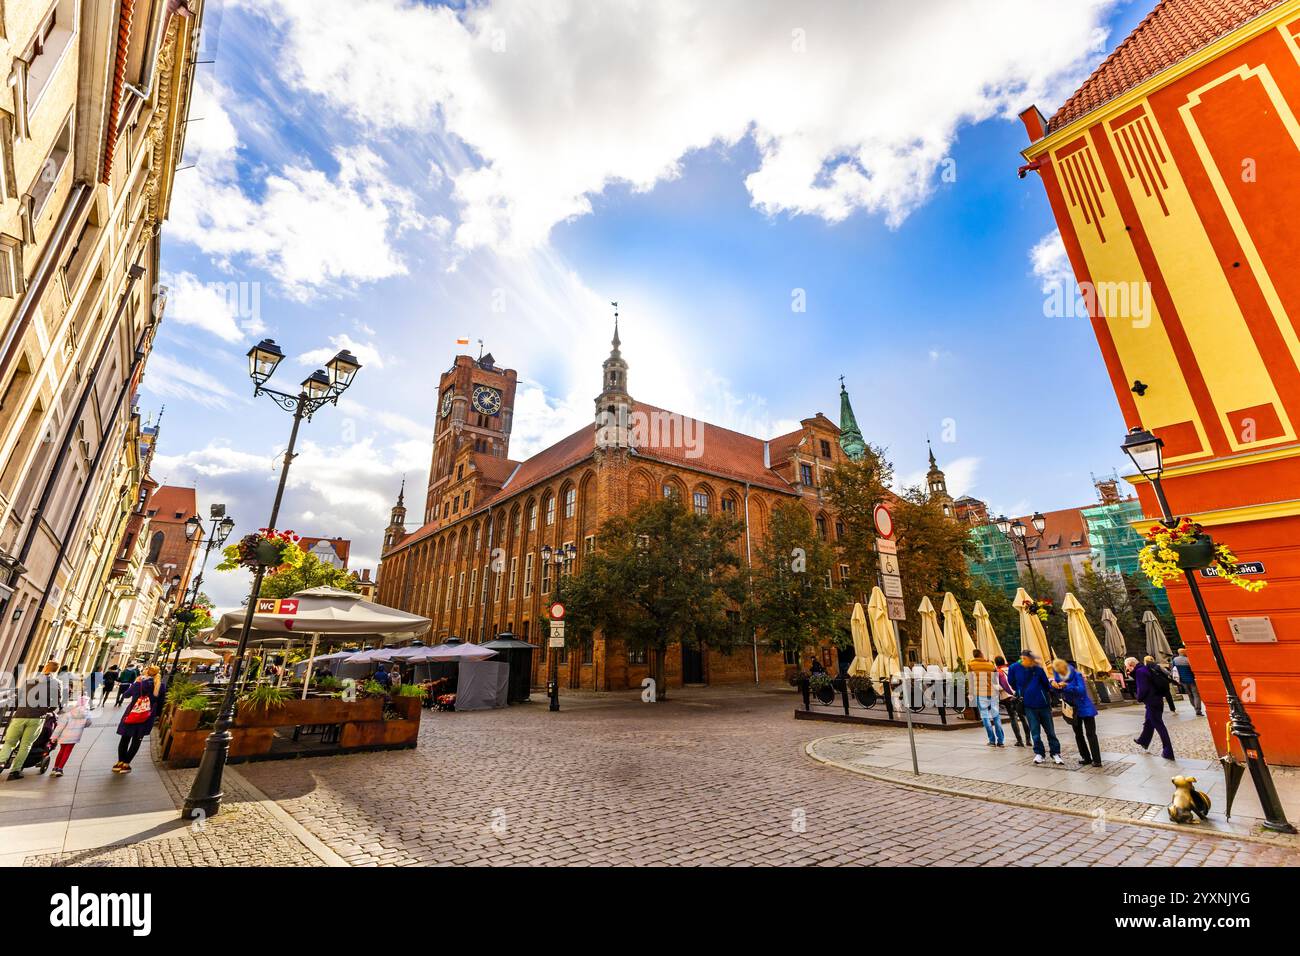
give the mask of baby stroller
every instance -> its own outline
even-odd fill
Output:
[[[22,770],[37,768],[40,774],[45,774],[50,765],[52,749],[51,740],[57,725],[57,717],[52,710],[43,717],[41,729],[34,740]]]

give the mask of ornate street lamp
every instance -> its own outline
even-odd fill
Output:
[[[317,370],[306,378],[295,395],[266,387],[266,383],[285,356],[283,352],[271,339],[265,339],[248,351],[250,377],[254,383],[254,396],[265,395],[293,416],[293,423],[267,527],[275,528],[302,420],[308,420],[326,404],[335,404],[350,385],[361,366],[348,350],[339,351],[327,365],[329,372]],[[183,818],[214,815],[219,811],[223,795],[221,787],[223,773],[232,737],[236,691],[266,566],[259,564],[255,572],[232,670],[214,730],[208,737],[201,763],[182,811]]]
[[[1024,554],[1031,585],[1035,592],[1039,591],[1039,583],[1032,562],[1031,552],[1028,539],[1028,526],[1018,518],[1013,521],[1002,515],[997,518],[994,523],[999,532],[1010,541],[1019,544]],[[1042,512],[1035,512],[1031,518],[1031,523],[1037,533],[1034,537],[1041,541],[1046,527],[1046,520]],[[1035,593],[1032,597],[1037,600],[1039,595]]]
[[[181,631],[176,640],[176,647],[165,685],[170,686],[178,667],[180,654],[188,644],[189,631],[196,618],[195,608],[208,558],[214,549],[224,546],[235,524],[232,518],[225,516],[225,504],[215,504],[210,507],[212,528],[205,546],[198,573],[193,582],[184,606],[174,615],[181,624]],[[188,525],[194,523],[198,529],[202,527],[202,520],[196,514],[187,523],[187,537],[193,537],[188,531]],[[178,584],[180,580],[178,575],[175,579]]]
[[[1296,833],[1296,829],[1288,821],[1276,791],[1256,730],[1236,689],[1193,570],[1184,569],[1184,574],[1224,687],[1230,718],[1231,733],[1240,742],[1265,818],[1264,827],[1279,832]],[[1180,523],[1173,514],[1163,490],[1161,479],[1163,468],[1163,439],[1140,427],[1130,429],[1121,447],[1139,471],[1151,484],[1161,511],[1161,523],[1171,529]]]
[[[185,524],[185,536],[187,541],[192,541],[196,535],[202,528],[202,521],[196,513],[188,519]]]

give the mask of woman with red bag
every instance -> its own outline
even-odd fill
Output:
[[[120,736],[118,751],[119,760],[112,769],[116,773],[131,773],[130,764],[140,748],[142,742],[151,731],[164,699],[165,687],[159,676],[159,667],[151,665],[145,668],[140,678],[129,686],[126,693],[126,709],[119,723],[117,732]]]

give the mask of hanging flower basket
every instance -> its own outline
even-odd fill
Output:
[[[1139,553],[1139,566],[1154,586],[1164,588],[1169,581],[1181,578],[1185,572],[1214,568],[1218,577],[1250,592],[1257,592],[1266,586],[1267,582],[1262,580],[1248,580],[1236,573],[1238,559],[1227,545],[1215,543],[1211,536],[1205,533],[1202,526],[1188,518],[1184,518],[1172,528],[1158,522],[1146,534],[1147,544]]]
[[[237,547],[239,555],[238,564],[251,569],[270,568],[271,572],[287,563],[287,554],[300,538],[292,531],[277,531],[273,529],[263,528],[254,534],[250,534],[241,539]]]
[[[1022,607],[1029,613],[1038,617],[1043,624],[1048,623],[1049,617],[1054,608],[1053,602],[1049,599],[1044,598],[1037,600],[1030,599],[1022,602]]]

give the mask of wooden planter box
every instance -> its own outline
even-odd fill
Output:
[[[167,759],[172,766],[194,766],[201,760],[211,728],[183,731],[173,731],[170,736],[170,746],[167,752]],[[229,757],[248,757],[268,753],[275,730],[269,728],[242,728],[232,729],[232,738]]]
[[[348,722],[343,725],[339,743],[343,749],[406,745],[414,745],[418,737],[419,724],[418,720],[396,720],[372,722]]]
[[[360,721],[383,720],[383,697],[363,698],[351,702],[336,698],[309,698],[305,700],[288,700],[282,706],[269,710],[254,710],[242,705],[236,712],[235,727],[273,727],[295,725],[335,724],[350,721]]]
[[[419,697],[407,696],[395,696],[390,699],[391,706],[407,720],[419,721],[421,714],[423,699]]]

